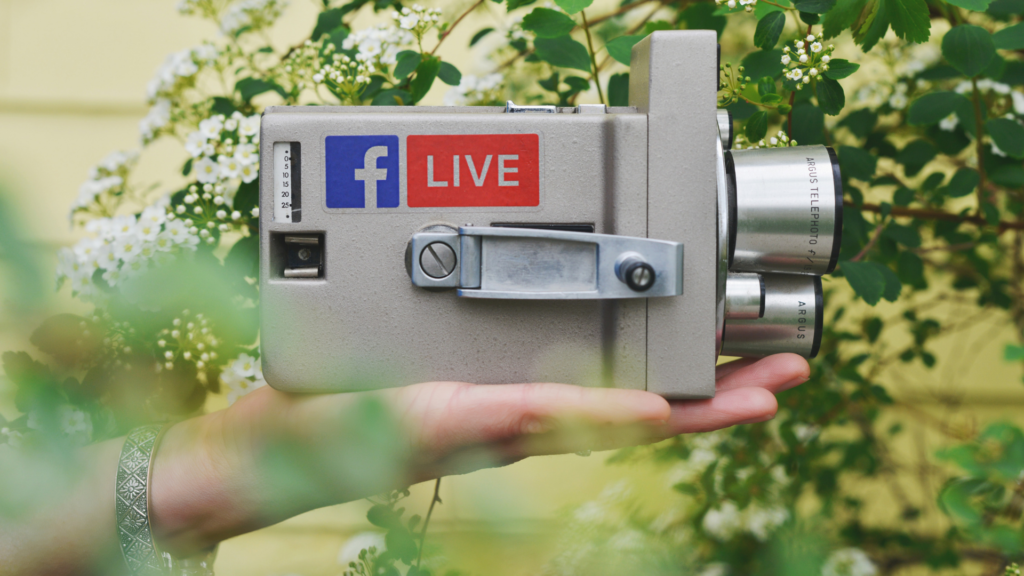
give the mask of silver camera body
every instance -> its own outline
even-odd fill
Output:
[[[718,44],[712,31],[654,32],[633,48],[628,107],[581,106],[429,107],[274,107],[264,113],[261,130],[261,348],[264,376],[273,388],[296,392],[339,392],[446,379],[479,383],[554,382],[641,389],[678,399],[710,398],[715,392],[715,366],[719,355],[758,356],[787,351],[813,357],[820,342],[822,302],[820,276],[835,266],[841,231],[841,189],[834,154],[823,146],[729,152],[731,120],[717,108]]]

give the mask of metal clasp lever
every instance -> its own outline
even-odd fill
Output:
[[[457,296],[469,298],[554,300],[559,299],[611,299],[677,296],[683,292],[683,247],[681,243],[634,237],[543,229],[465,226],[457,229],[437,227],[415,234],[410,243],[409,270],[413,285],[425,288],[457,288]]]

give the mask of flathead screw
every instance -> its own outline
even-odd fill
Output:
[[[421,252],[419,259],[420,266],[424,273],[433,278],[438,279],[446,277],[454,271],[457,261],[454,250],[448,245],[442,242],[434,242],[425,247]]]

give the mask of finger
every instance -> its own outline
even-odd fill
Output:
[[[804,358],[795,354],[786,353],[773,355],[753,362],[744,363],[735,369],[719,377],[716,383],[716,393],[747,387],[760,387],[775,393],[781,392],[804,382],[809,378],[810,370],[808,363]]]
[[[395,399],[402,414],[408,415],[417,444],[436,453],[443,453],[460,447],[496,443],[526,435],[538,435],[579,425],[608,426],[616,427],[635,425],[660,427],[669,419],[671,412],[668,402],[660,396],[640,390],[591,388],[562,384],[475,385],[462,383],[441,382],[421,384],[397,390]]]
[[[773,418],[779,406],[773,393],[761,387],[752,386],[719,391],[714,398],[700,401],[681,401],[672,403],[672,414],[665,428],[664,437],[669,437],[683,433],[711,431],[735,425],[764,421]]]
[[[716,381],[746,366],[748,366],[758,361],[758,359],[752,358],[742,358],[716,366]]]

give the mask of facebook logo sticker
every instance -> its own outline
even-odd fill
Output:
[[[399,166],[399,138],[393,136],[330,136],[326,138],[326,203],[328,208],[394,208],[400,205]]]

